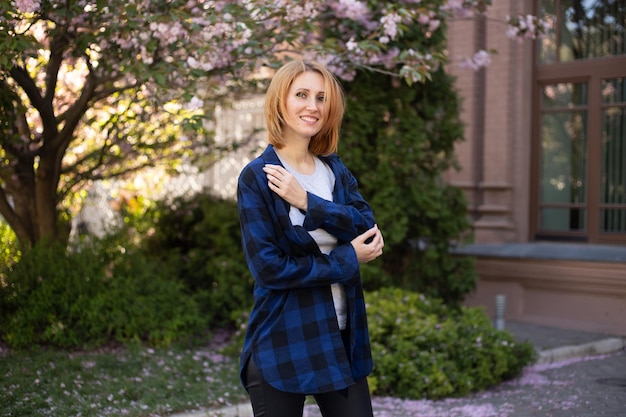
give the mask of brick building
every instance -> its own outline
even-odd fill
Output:
[[[450,71],[458,77],[456,86],[463,99],[462,119],[466,126],[466,140],[458,145],[457,154],[462,168],[460,172],[450,172],[447,179],[464,190],[468,198],[475,231],[475,243],[462,251],[477,256],[479,279],[477,290],[466,300],[469,305],[483,305],[493,315],[495,294],[506,294],[506,319],[626,335],[626,0],[498,0],[489,8],[489,19],[477,18],[450,22],[449,39]],[[547,14],[552,17],[555,29],[541,41],[520,43],[506,38],[505,17],[519,14]],[[489,68],[476,72],[460,69],[455,62],[479,49],[498,50]]]

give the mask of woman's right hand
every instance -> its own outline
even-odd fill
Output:
[[[371,261],[382,255],[382,250],[384,246],[384,241],[381,233],[376,224],[373,227],[351,241],[351,243],[356,253],[359,263],[366,263]],[[365,242],[371,239],[369,243]]]

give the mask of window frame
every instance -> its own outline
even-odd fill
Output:
[[[600,190],[602,165],[601,160],[601,140],[600,136],[602,111],[601,90],[602,79],[626,78],[626,55],[546,64],[539,64],[534,53],[533,101],[532,121],[533,131],[531,157],[531,217],[530,226],[531,240],[547,240],[578,241],[592,243],[626,244],[626,233],[609,233],[600,231]],[[541,106],[542,90],[545,85],[563,83],[575,83],[584,82],[588,84],[587,149],[587,174],[586,231],[547,231],[540,228],[539,219],[540,201],[541,151],[542,147],[541,126],[542,111]]]

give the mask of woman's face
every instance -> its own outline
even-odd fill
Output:
[[[324,124],[326,118],[324,96],[324,80],[321,74],[311,71],[307,71],[295,78],[290,88],[286,98],[284,119],[283,135],[286,140],[299,139],[304,139],[308,140],[313,136],[319,132]]]

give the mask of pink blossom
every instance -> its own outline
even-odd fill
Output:
[[[352,36],[346,44],[346,49],[349,51],[356,51],[358,48],[358,43],[354,41],[356,40]]]
[[[346,18],[357,21],[366,19],[368,14],[369,14],[369,10],[366,3],[361,1],[355,0],[340,0],[339,2],[331,4],[331,6],[335,11],[338,18]]]
[[[444,12],[448,13],[454,17],[462,18],[466,18],[472,16],[472,10],[466,5],[464,0],[449,0],[443,5],[439,8]]]
[[[430,16],[425,14],[420,14],[418,18],[418,22],[423,25],[425,25],[429,23],[430,21]]]
[[[460,65],[461,67],[475,70],[475,71],[483,67],[488,67],[491,63],[491,54],[487,51],[483,50],[479,50],[474,54],[472,58],[466,58]]]
[[[506,34],[511,39],[515,39],[522,43],[524,39],[536,39],[541,38],[549,31],[552,26],[552,21],[548,18],[540,19],[532,15],[519,15],[515,17],[507,16],[505,20],[508,24]]]
[[[429,32],[434,32],[440,26],[441,22],[440,20],[436,19],[431,19],[429,23]]]
[[[318,11],[315,2],[307,1],[304,5],[288,3],[286,6],[285,17],[286,21],[293,22],[305,19],[313,19],[317,17]]]
[[[398,33],[397,24],[401,21],[401,17],[397,13],[393,12],[383,16],[380,20],[383,27],[383,33],[391,39],[395,39]]]
[[[506,36],[511,39],[517,39],[518,37],[519,32],[519,28],[515,26],[511,25],[509,25],[506,30]]]
[[[17,10],[23,13],[36,13],[40,6],[40,1],[38,0],[15,0],[15,6]]]

